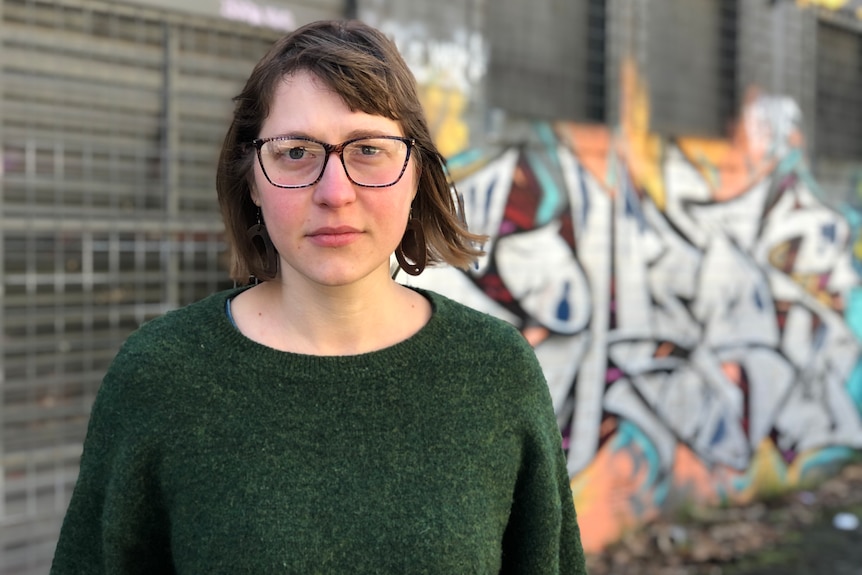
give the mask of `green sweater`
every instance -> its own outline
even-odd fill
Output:
[[[238,292],[221,292],[143,325],[123,346],[106,375],[93,408],[78,479],[55,553],[51,574],[325,574],[585,574],[584,557],[558,431],[546,383],[531,348],[512,326],[433,293],[419,290],[433,305],[430,322],[411,338],[386,349],[361,355],[330,357],[280,352],[249,340],[234,327],[225,312],[226,300]]]

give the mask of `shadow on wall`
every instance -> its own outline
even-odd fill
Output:
[[[632,64],[623,73],[624,108],[619,129],[568,124],[508,125],[511,146],[462,152],[450,160],[472,230],[489,234],[487,253],[473,270],[433,268],[409,282],[440,292],[516,324],[534,346],[548,379],[564,441],[586,549],[594,552],[664,509],[690,501],[709,505],[746,502],[761,495],[806,484],[830,474],[862,446],[862,372],[859,343],[862,326],[858,231],[862,216],[849,208],[843,214],[824,204],[806,163],[799,108],[790,99],[750,92],[731,139],[661,138],[649,132],[649,103]]]

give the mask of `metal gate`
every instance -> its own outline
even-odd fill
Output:
[[[215,162],[229,116],[232,96],[278,33],[241,24],[87,0],[40,1],[0,0],[0,331],[0,574],[47,573],[59,526],[73,486],[90,407],[104,371],[124,338],[143,321],[227,286],[221,221],[214,192]]]

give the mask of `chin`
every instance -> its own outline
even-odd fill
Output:
[[[315,274],[309,274],[308,277],[321,286],[332,287],[339,287],[348,286],[358,282],[371,275],[357,270],[330,270],[326,272],[319,272]]]
[[[357,261],[358,257],[347,260],[340,258],[321,258],[321,261],[309,262],[311,265],[293,268],[290,275],[296,275],[323,287],[342,287],[363,281],[378,274],[389,276],[389,262],[388,258],[379,265],[369,265],[369,262]]]

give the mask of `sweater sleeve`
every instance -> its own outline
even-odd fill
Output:
[[[518,371],[528,378],[527,385],[528,393],[520,412],[524,432],[521,463],[516,482],[509,522],[504,535],[502,574],[586,575],[585,559],[559,431],[546,381],[531,348],[525,344],[524,367]]]
[[[63,522],[51,569],[51,575],[94,574],[125,575],[172,572],[167,528],[158,487],[155,445],[146,438],[153,436],[146,417],[147,404],[133,395],[141,382],[135,380],[134,361],[129,362],[129,354],[120,353],[109,370],[97,395],[91,414],[77,482]]]

